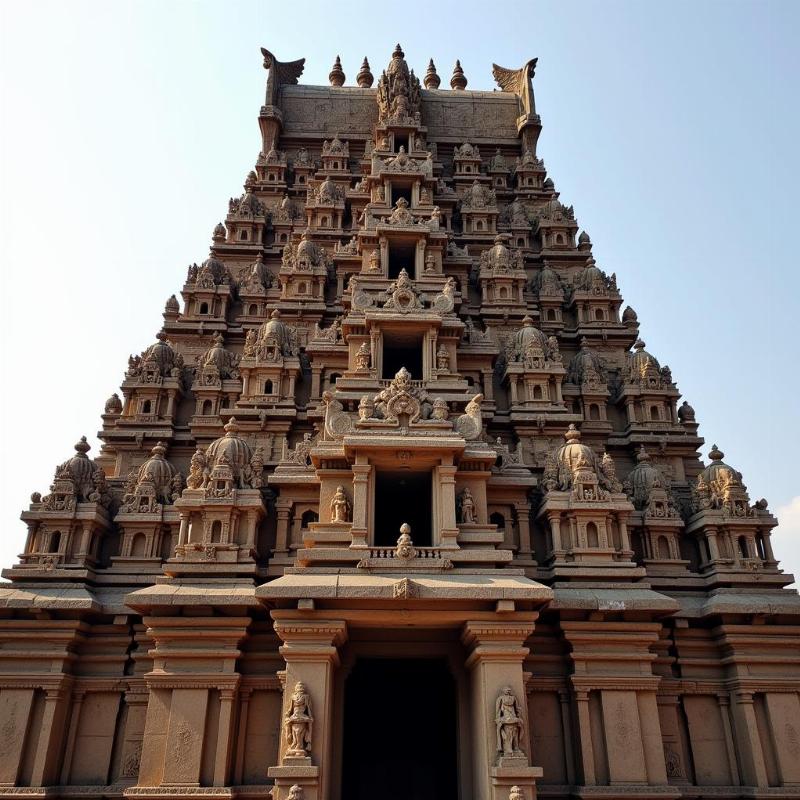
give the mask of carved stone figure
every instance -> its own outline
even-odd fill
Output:
[[[355,357],[355,365],[357,370],[362,371],[369,371],[371,364],[371,352],[369,344],[366,342],[362,342]]]
[[[520,748],[524,735],[525,724],[520,705],[515,696],[511,687],[505,687],[497,699],[495,706],[495,720],[497,732],[497,751],[504,757],[520,757],[525,755]]]
[[[279,62],[272,53],[264,48],[260,48],[264,59],[263,65],[269,72],[266,90],[265,106],[277,105],[280,87],[287,84],[295,85],[304,70],[305,57],[291,62]]]
[[[415,558],[417,553],[410,535],[411,529],[408,523],[403,523],[400,527],[400,536],[397,541],[397,545],[395,551],[395,557],[399,559],[409,560]]]
[[[350,521],[350,511],[351,507],[343,486],[339,485],[330,502],[331,522],[341,523]]]
[[[534,58],[530,60],[521,68],[517,70],[510,70],[493,64],[493,75],[500,88],[504,91],[518,94],[520,105],[520,114],[531,115],[536,113],[532,84],[532,80],[538,59]]]
[[[474,524],[476,521],[476,509],[474,500],[470,490],[467,486],[463,491],[460,498],[461,516],[461,522],[465,524]]]
[[[436,354],[437,369],[442,372],[449,372],[450,355],[448,349],[441,344]]]
[[[313,728],[313,717],[311,705],[311,699],[303,682],[297,682],[294,688],[284,720],[284,731],[287,744],[286,757],[307,757],[311,747]]]

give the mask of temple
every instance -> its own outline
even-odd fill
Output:
[[[190,266],[180,293],[166,300],[162,327],[127,364],[119,391],[106,400],[96,456],[83,437],[22,514],[28,537],[0,592],[0,798],[271,798],[277,800],[528,800],[539,798],[800,798],[800,599],[773,555],[770,538],[777,521],[715,444],[704,464],[695,410],[682,398],[669,368],[647,349],[635,310],[624,305],[616,277],[597,264],[572,206],[563,203],[536,149],[542,124],[534,103],[534,59],[517,70],[493,65],[497,91],[472,91],[458,61],[445,88],[432,60],[417,78],[398,44],[376,81],[366,58],[350,86],[337,56],[328,86],[300,85],[305,59],[285,61],[263,49],[267,77],[257,161],[213,233],[208,258]]]

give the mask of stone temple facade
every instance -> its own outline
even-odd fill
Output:
[[[258,159],[213,235],[208,259],[190,266],[179,297],[169,297],[155,341],[129,360],[119,392],[106,401],[96,459],[83,438],[22,515],[28,531],[22,554],[0,590],[0,796],[70,798],[268,798],[275,800],[530,800],[540,798],[782,798],[800,796],[800,604],[769,545],[776,520],[714,445],[704,466],[695,411],[681,398],[670,369],[645,349],[636,312],[624,306],[616,278],[597,265],[571,205],[564,205],[536,150],[541,125],[532,89],[535,59],[516,71],[493,66],[499,92],[471,92],[459,63],[445,89],[431,60],[421,84],[397,46],[376,82],[366,59],[350,87],[337,57],[328,86],[300,86],[304,60],[284,62],[263,50],[268,75]]]

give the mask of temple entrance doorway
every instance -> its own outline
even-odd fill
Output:
[[[445,659],[412,659],[366,658],[358,660],[345,682],[344,702],[342,800],[458,800],[458,785],[456,685]]]
[[[395,546],[400,535],[399,528],[404,523],[411,525],[411,537],[416,546],[432,546],[432,476],[430,472],[386,471],[378,470],[376,474],[375,491],[375,546]]]

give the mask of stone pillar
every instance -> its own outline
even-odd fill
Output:
[[[588,786],[596,785],[592,735],[591,730],[591,720],[589,706],[589,691],[575,690],[575,698],[577,710],[578,731],[580,750],[580,760],[583,777],[583,783]]]
[[[524,799],[531,800],[535,797],[535,779],[543,774],[541,768],[530,766],[530,725],[527,715],[526,693],[523,671],[523,662],[529,651],[524,642],[532,633],[538,613],[515,614],[512,621],[467,621],[462,632],[462,641],[471,651],[466,663],[471,680],[472,746],[470,755],[473,771],[473,800],[507,800],[511,786],[517,785],[522,789]],[[524,721],[524,733],[520,743],[521,755],[510,757],[503,756],[497,747],[498,729],[496,722],[496,703],[506,687],[510,688]]]
[[[353,520],[351,530],[351,547],[360,548],[367,548],[370,523],[369,518],[369,481],[372,468],[368,463],[357,463],[352,466],[353,480]],[[356,462],[365,460],[363,456],[358,456]]]
[[[753,693],[748,691],[736,691],[732,693],[732,706],[734,726],[734,734],[740,759],[744,785],[767,789],[768,783],[765,762],[760,740],[754,706]]]
[[[279,497],[275,503],[277,520],[275,555],[288,555],[288,536],[289,516],[292,504],[290,500]]]
[[[275,631],[283,642],[280,652],[286,662],[279,753],[279,764],[268,769],[268,776],[274,779],[273,800],[286,800],[290,786],[297,784],[304,788],[304,800],[329,800],[332,773],[333,705],[334,669],[339,666],[338,648],[346,639],[347,632],[346,623],[340,620],[297,619],[296,612],[275,610],[272,614]],[[287,754],[288,744],[285,720],[291,708],[292,696],[298,683],[302,683],[310,698],[313,727],[310,748],[305,758]]]
[[[444,549],[459,549],[457,539],[459,531],[457,524],[455,512],[455,475],[457,471],[457,467],[451,464],[441,464],[434,469],[438,486],[440,515],[439,524],[439,537],[438,546]]]
[[[46,692],[44,709],[39,729],[38,743],[31,776],[30,785],[34,787],[40,787],[50,785],[56,782],[59,759],[63,740],[67,706],[71,693],[65,684],[55,687],[47,687]]]

